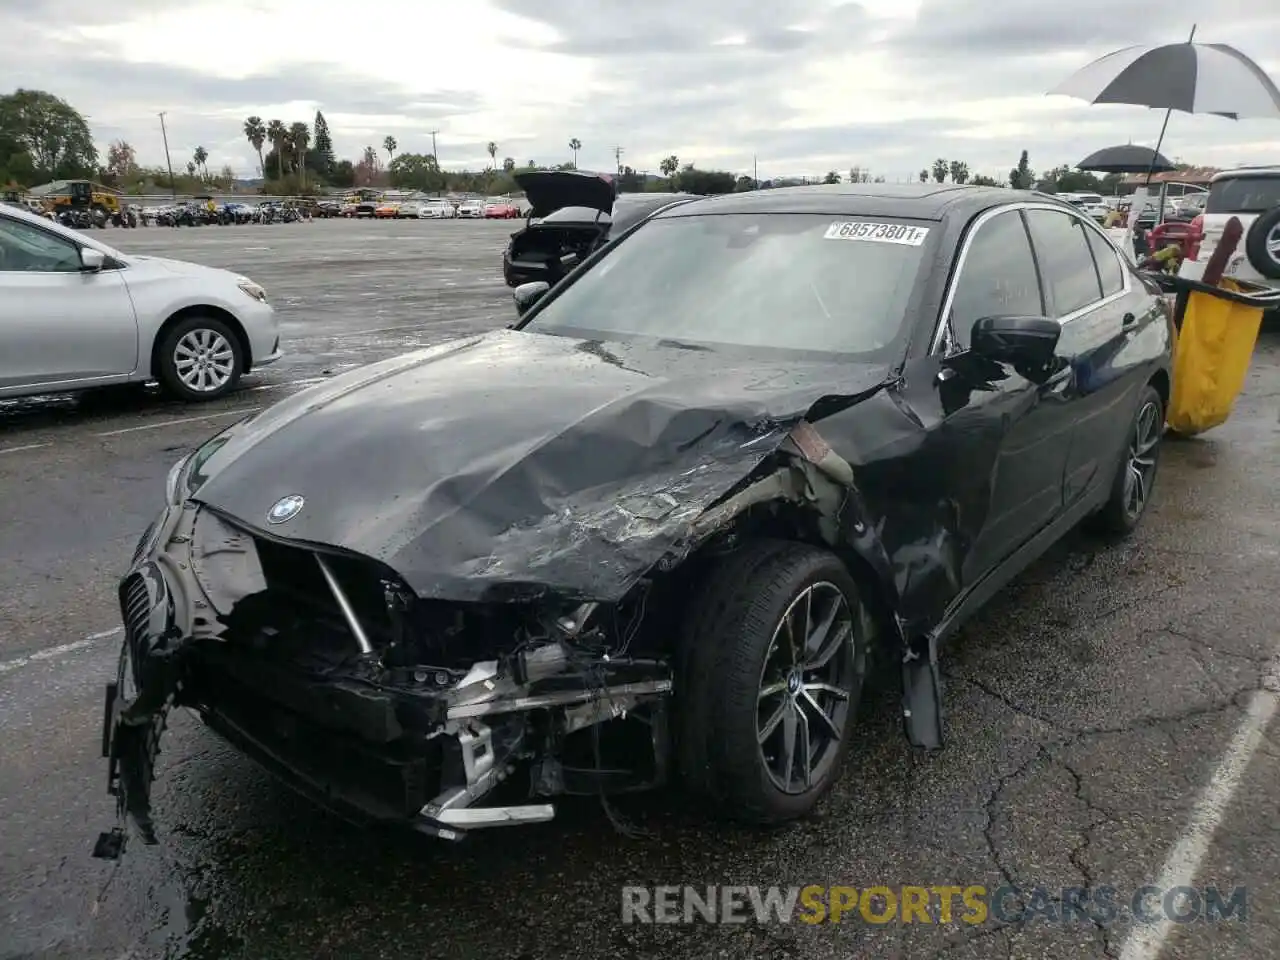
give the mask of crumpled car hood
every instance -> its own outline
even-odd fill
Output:
[[[570,599],[617,600],[688,531],[688,524],[779,446],[792,425],[822,397],[865,395],[885,381],[887,368],[848,362],[745,359],[677,346],[642,346],[500,330],[363,367],[296,395],[218,435],[186,484],[190,497],[269,536],[352,551],[384,562],[421,596],[460,601],[531,598],[549,590]],[[297,516],[275,526],[266,519],[272,504],[291,495],[306,500]]]

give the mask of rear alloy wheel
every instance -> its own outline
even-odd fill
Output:
[[[159,379],[169,393],[189,401],[207,401],[223,396],[236,385],[244,369],[244,358],[237,338],[223,321],[210,317],[191,317],[179,323],[169,331],[160,349]]]
[[[1144,388],[1113,482],[1109,499],[1095,517],[1095,524],[1101,532],[1123,537],[1129,535],[1138,525],[1150,501],[1157,472],[1161,440],[1165,424],[1165,407],[1160,395],[1151,385]]]
[[[779,823],[806,815],[838,778],[861,696],[872,622],[844,565],[831,553],[806,545],[770,542],[750,544],[712,572],[684,638],[677,694],[677,749],[685,783],[720,815],[761,824]]]

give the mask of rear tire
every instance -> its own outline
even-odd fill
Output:
[[[1136,529],[1144,515],[1154,488],[1165,421],[1165,405],[1158,391],[1149,384],[1142,391],[1115,474],[1108,500],[1091,520],[1091,526],[1099,533],[1118,538],[1127,537]]]
[[[174,397],[191,402],[201,402],[218,399],[236,386],[245,367],[245,360],[239,340],[225,322],[215,317],[191,316],[177,323],[169,330],[160,346],[157,375],[165,391]]]
[[[1280,204],[1257,217],[1245,236],[1245,250],[1248,261],[1259,274],[1271,280],[1280,279],[1280,249],[1276,249],[1272,246],[1280,242]]]
[[[752,543],[719,564],[694,596],[681,646],[676,705],[677,758],[686,787],[719,816],[757,824],[776,824],[807,815],[838,778],[860,701],[873,622],[845,565],[829,552],[801,544],[769,541]]]

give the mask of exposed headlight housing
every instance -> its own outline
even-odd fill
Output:
[[[267,303],[267,295],[265,289],[252,281],[244,280],[238,283],[239,289],[248,296],[262,303]]]

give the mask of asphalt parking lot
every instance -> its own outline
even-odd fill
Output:
[[[93,838],[114,821],[100,753],[101,687],[113,672],[119,642],[114,589],[138,534],[155,514],[170,463],[234,417],[349,367],[512,319],[499,259],[511,223],[324,222],[308,224],[106,232],[107,243],[243,271],[266,287],[281,312],[284,358],[211,406],[179,406],[150,397],[87,402],[65,397],[0,404],[0,914],[0,960],[35,958],[504,958],[894,958],[1275,957],[1280,952],[1280,744],[1275,735],[1280,567],[1280,330],[1266,330],[1231,421],[1198,440],[1166,443],[1153,507],[1135,539],[1117,547],[1074,534],[1002,594],[945,652],[949,747],[933,758],[913,754],[902,737],[891,674],[869,696],[845,777],[815,818],[768,834],[711,826],[672,795],[632,798],[615,805],[632,829],[622,834],[594,801],[564,804],[555,823],[477,837],[456,848],[418,837],[361,833],[314,809],[182,714],[165,743],[155,795],[161,846],[132,845],[118,867],[89,858]],[[1040,916],[1025,923],[869,923],[854,910],[840,924],[622,924],[621,887],[634,884],[1044,887]],[[1143,884],[1247,887],[1246,919],[1152,926],[1053,920],[1066,888],[1112,886],[1123,904]]]

